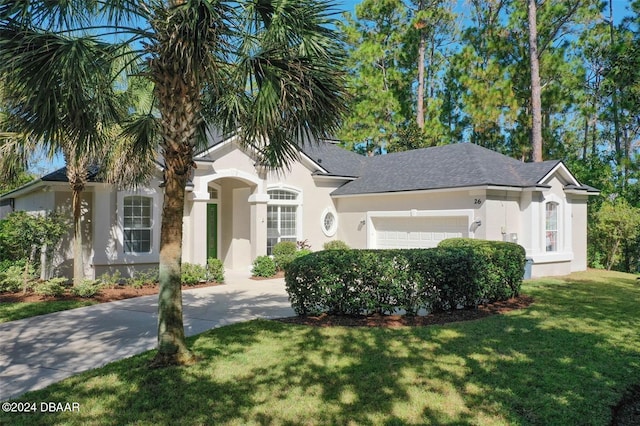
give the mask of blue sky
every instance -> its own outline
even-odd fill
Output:
[[[33,171],[39,174],[49,172],[61,167],[64,165],[62,158],[56,158],[51,163],[45,162],[41,162],[37,164]],[[619,22],[624,15],[628,13],[628,9],[630,4],[630,0],[613,0],[614,16],[616,22]],[[334,0],[337,9],[341,11],[355,13],[355,6],[363,0]],[[459,7],[464,8],[465,0],[458,0]]]

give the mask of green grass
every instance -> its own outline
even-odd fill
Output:
[[[79,402],[80,413],[8,415],[0,413],[0,424],[156,425],[337,424],[411,425],[416,424],[453,425],[521,425],[606,425],[610,421],[611,407],[640,376],[640,288],[633,275],[590,271],[561,279],[542,279],[525,283],[523,290],[537,301],[529,308],[475,321],[421,328],[379,329],[355,328],[314,328],[267,321],[254,321],[212,330],[190,339],[191,347],[203,360],[194,366],[152,370],[146,367],[154,352],[145,353],[63,381],[45,389],[25,394],[18,401]]]
[[[88,306],[96,303],[97,302],[88,301],[54,301],[32,302],[19,302],[15,303],[9,302],[0,302],[0,323],[8,322],[31,317],[60,311],[72,309],[84,306]]]

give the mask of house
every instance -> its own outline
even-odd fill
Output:
[[[586,269],[587,198],[599,192],[579,182],[561,161],[524,163],[476,145],[463,143],[371,157],[364,157],[345,150],[330,141],[304,144],[290,170],[273,172],[262,169],[251,151],[242,148],[232,138],[218,141],[195,156],[196,168],[188,186],[184,215],[183,262],[204,264],[209,257],[221,258],[226,268],[247,270],[257,256],[268,254],[279,241],[307,241],[313,250],[321,250],[325,242],[339,238],[354,248],[430,248],[445,238],[456,237],[513,241],[522,245],[531,261],[531,276],[562,275]],[[162,173],[159,167],[156,177],[146,187],[132,191],[120,191],[92,176],[83,197],[83,220],[86,274],[91,277],[120,268],[126,275],[135,269],[156,266],[158,262],[162,197]],[[1,203],[14,209],[38,212],[71,206],[71,195],[62,169],[0,197]],[[72,253],[70,245],[53,260],[58,273],[70,274]]]

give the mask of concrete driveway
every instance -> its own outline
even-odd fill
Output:
[[[18,397],[25,392],[42,388],[77,373],[88,370],[155,348],[156,344],[157,310],[157,296],[147,296],[86,307],[0,324],[0,401]],[[183,291],[185,333],[190,336],[217,327],[258,318],[276,318],[294,315],[287,296],[283,279],[257,281],[249,280],[249,272],[225,271],[226,285]]]

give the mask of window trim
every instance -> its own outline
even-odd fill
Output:
[[[295,187],[283,184],[278,184],[274,185],[269,185],[266,190],[266,193],[269,198],[267,202],[267,213],[270,206],[278,206],[277,213],[278,217],[277,219],[278,227],[280,227],[281,207],[285,206],[290,207],[296,207],[296,213],[295,217],[296,223],[296,230],[295,241],[302,240],[303,230],[303,213],[302,190]],[[291,200],[285,199],[271,199],[269,192],[272,191],[286,191],[296,194],[296,199]],[[268,221],[267,219],[266,228],[266,253],[269,253],[269,230]],[[283,237],[277,236],[277,242],[280,242]],[[287,236],[283,238],[289,239],[294,237]]]
[[[560,203],[554,200],[549,200],[544,203],[544,253],[557,253],[561,252],[560,227],[561,222],[560,209]],[[548,229],[549,221],[547,213],[550,206],[554,206],[553,212],[555,219],[555,229]],[[555,233],[555,241],[552,249],[549,248],[550,246],[548,242],[548,233]]]
[[[117,237],[117,257],[122,261],[140,263],[157,263],[158,259],[160,235],[161,206],[160,197],[162,195],[156,188],[140,188],[133,191],[117,191],[116,202],[117,229],[115,230]],[[125,252],[124,204],[124,199],[130,196],[140,196],[150,198],[152,203],[151,220],[151,252]]]
[[[336,212],[333,208],[327,207],[322,213],[320,217],[320,224],[323,234],[328,237],[332,237],[336,235],[338,226],[338,216]],[[333,217],[333,223],[330,228],[327,229],[326,224],[326,219],[330,213]]]
[[[129,255],[148,254],[153,251],[154,235],[153,237],[154,215],[154,203],[153,197],[144,195],[132,194],[123,197],[122,206],[123,204],[123,228],[122,226],[123,234],[123,242],[122,246],[124,254]],[[133,199],[140,200],[140,204],[137,204],[131,207],[142,209],[147,207],[147,205],[143,205],[142,201],[148,203],[149,213],[148,217],[149,225],[147,226],[133,226],[127,227],[126,224],[127,217],[125,211],[127,207],[127,201]],[[149,250],[145,251],[137,251],[133,250],[129,251],[127,249],[128,246],[126,237],[127,231],[148,231],[149,235]],[[134,217],[138,217],[144,220],[147,220],[147,216],[131,216]]]

